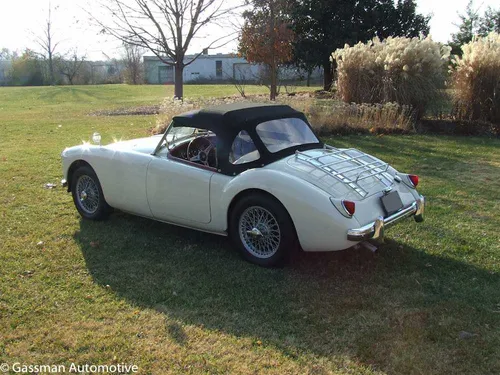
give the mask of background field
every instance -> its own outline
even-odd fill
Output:
[[[324,139],[334,146],[353,146],[382,158],[400,170],[415,173],[421,177],[420,191],[428,198],[427,222],[419,225],[410,220],[391,229],[387,243],[376,255],[362,249],[326,254],[300,254],[284,269],[266,270],[242,261],[225,238],[174,227],[117,212],[108,221],[97,223],[80,220],[69,196],[62,188],[44,189],[45,183],[57,183],[61,178],[60,153],[63,148],[89,139],[93,131],[100,131],[104,142],[146,135],[155,124],[155,116],[88,116],[98,110],[157,104],[173,91],[167,86],[107,86],[24,88],[0,88],[0,361],[47,364],[88,363],[96,364],[129,363],[138,365],[142,373],[185,373],[438,374],[500,374],[500,140],[487,138],[430,136],[355,136]],[[233,86],[185,86],[186,97],[233,95]],[[266,88],[250,87],[249,93],[264,93]]]

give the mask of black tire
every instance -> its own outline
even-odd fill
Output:
[[[98,178],[93,169],[89,166],[80,166],[74,173],[71,179],[71,190],[75,206],[82,217],[91,220],[101,220],[106,218],[112,210],[105,200],[101,185]],[[84,195],[88,203],[92,200],[92,208],[89,210],[89,204],[83,203],[82,195]],[[88,189],[89,191],[82,190],[82,184],[84,184],[87,183]]]
[[[252,193],[241,198],[235,205],[230,213],[229,234],[234,244],[246,260],[255,264],[266,267],[270,267],[282,265],[297,248],[297,237],[293,223],[288,213],[281,203],[271,196],[261,193]],[[255,233],[248,234],[253,230],[249,230],[252,225],[248,226],[252,221],[247,218],[254,217],[255,213],[261,213],[265,214],[267,226],[259,223],[258,226],[262,226],[256,235]],[[268,245],[261,245],[267,241],[271,250],[261,251],[261,246],[265,247]]]

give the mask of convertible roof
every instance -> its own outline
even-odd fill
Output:
[[[217,134],[217,143],[216,150],[219,163],[218,172],[233,176],[250,168],[261,167],[291,154],[298,150],[302,150],[323,147],[321,142],[298,145],[272,153],[266,147],[256,130],[257,125],[263,122],[277,119],[290,118],[300,118],[310,127],[305,115],[287,105],[245,102],[240,102],[211,107],[182,114],[174,117],[173,122],[173,127],[186,126],[209,130]],[[236,135],[243,130],[247,131],[259,152],[260,157],[256,160],[241,164],[233,164],[228,160]]]
[[[244,102],[239,102],[237,103],[225,104],[185,113],[174,117],[173,119],[176,126],[185,126],[206,128],[216,132],[223,127],[228,127],[242,129],[256,125],[261,122],[279,118],[292,117],[305,117],[302,113],[295,110],[288,105]]]

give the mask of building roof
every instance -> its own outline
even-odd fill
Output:
[[[183,58],[186,60],[195,58],[200,59],[208,59],[229,58],[239,58],[244,59],[235,53],[230,53],[222,54],[224,53],[219,53],[217,54],[203,54],[199,55],[195,54],[191,55],[187,55]],[[156,56],[143,56],[144,61],[159,61],[160,59]],[[171,60],[168,56],[165,56],[165,58]]]

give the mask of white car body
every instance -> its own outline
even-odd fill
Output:
[[[103,145],[86,144],[67,148],[62,153],[64,180],[71,186],[72,173],[77,165],[88,164],[94,170],[100,182],[105,199],[111,207],[147,218],[221,235],[228,235],[228,218],[232,205],[239,196],[249,191],[263,191],[277,199],[284,207],[292,219],[301,248],[306,251],[329,251],[349,248],[364,240],[383,237],[383,227],[413,214],[418,222],[423,219],[424,199],[420,196],[407,175],[398,172],[378,159],[354,149],[336,149],[326,146],[299,151],[265,165],[245,170],[235,175],[223,174],[216,170],[205,168],[170,157],[168,149],[158,149],[163,135],[149,137]],[[388,216],[380,199],[390,191],[397,191],[404,207]],[[342,202],[346,200],[355,201],[355,213],[351,216],[345,213]],[[341,173],[353,169],[347,178]],[[337,166],[329,169],[328,164]]]

